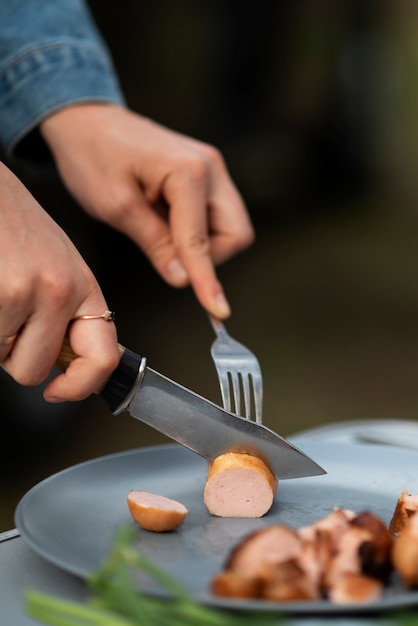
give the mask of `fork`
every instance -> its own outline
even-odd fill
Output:
[[[257,358],[247,347],[230,337],[223,323],[217,318],[209,314],[209,318],[217,337],[211,346],[211,354],[218,374],[224,409],[258,423],[262,423],[262,402],[263,390],[261,369]]]

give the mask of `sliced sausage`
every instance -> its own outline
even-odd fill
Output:
[[[383,586],[382,582],[360,573],[347,572],[337,580],[330,590],[328,598],[335,604],[344,604],[370,602],[379,599],[382,593]]]
[[[178,527],[184,520],[188,512],[187,508],[181,503],[163,496],[154,494],[144,491],[131,490],[127,496],[127,502],[129,510],[134,520],[143,528],[150,531],[159,532],[171,531]]]
[[[393,539],[385,523],[379,517],[368,511],[364,511],[353,518],[350,523],[352,528],[362,530],[368,532],[370,536],[360,547],[359,552],[361,563],[362,572],[367,575],[385,582],[388,580],[392,569],[391,558]]]
[[[409,517],[418,511],[418,495],[413,495],[408,493],[407,489],[403,489],[397,502],[389,527],[391,534],[396,537],[400,535]]]
[[[319,590],[309,575],[296,559],[292,559],[270,566],[266,572],[262,592],[263,599],[282,602],[296,601],[315,600],[320,598]]]
[[[334,554],[337,552],[339,543],[342,535],[349,526],[350,520],[355,517],[355,513],[349,510],[335,507],[328,515],[308,526],[302,527],[298,531],[302,538],[306,540],[314,540],[318,537],[327,538],[331,552]]]
[[[210,465],[204,491],[204,501],[209,511],[213,515],[223,517],[257,518],[266,514],[272,506],[277,488],[278,482],[274,475],[263,461],[255,456],[239,453],[226,453],[215,459]]]
[[[261,597],[262,583],[263,582],[256,577],[252,578],[245,577],[233,571],[223,571],[216,575],[212,581],[211,586],[211,590],[213,594],[219,597],[254,599]]]
[[[285,525],[273,525],[253,532],[242,539],[230,553],[222,573],[215,578],[212,588],[213,593],[233,597],[250,597],[282,602],[326,598],[336,603],[365,602],[374,600],[380,596],[391,567],[391,555],[393,539],[383,521],[368,511],[357,514],[349,510],[336,508],[331,513],[311,525],[295,530]],[[418,517],[417,513],[416,533],[417,557],[418,553]]]
[[[302,552],[302,541],[295,530],[284,525],[274,525],[266,528],[254,531],[245,537],[240,542],[231,552],[225,566],[226,570],[233,571],[240,574],[243,577],[252,578],[264,574],[266,566],[283,562],[296,558]]]
[[[418,513],[414,513],[407,521],[400,535],[394,542],[392,552],[392,561],[395,569],[398,573],[406,586],[414,588],[418,587]]]
[[[212,593],[219,596],[229,597],[274,599],[279,593],[277,586],[286,580],[286,592],[283,591],[282,598],[292,599],[303,594],[306,598],[306,593],[299,579],[300,568],[294,564],[294,559],[300,554],[302,547],[302,541],[294,530],[284,525],[275,525],[267,528],[254,531],[242,539],[231,552],[226,562],[224,570],[213,579],[211,587]],[[270,598],[265,595],[265,590],[268,585]],[[274,578],[274,584],[270,585]]]

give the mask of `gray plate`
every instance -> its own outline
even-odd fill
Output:
[[[296,434],[288,438],[299,447],[304,447],[305,442],[314,442],[340,444],[371,444],[388,445],[415,450],[418,450],[418,422],[414,420],[384,419],[376,419],[366,420],[359,420],[338,422],[315,427]]]
[[[126,494],[131,489],[147,490],[179,500],[189,508],[189,514],[180,528],[171,533],[153,533],[138,529],[138,549],[174,577],[199,601],[223,607],[262,611],[275,609],[295,613],[363,612],[418,605],[418,592],[407,591],[394,579],[380,600],[372,603],[349,605],[342,608],[326,601],[310,602],[275,603],[260,601],[232,601],[213,598],[209,592],[210,580],[219,571],[233,545],[249,532],[278,522],[297,527],[313,522],[339,506],[359,511],[371,510],[388,524],[402,488],[418,494],[418,453],[391,447],[306,443],[303,450],[328,471],[327,475],[281,482],[275,502],[269,514],[260,519],[226,519],[209,516],[202,497],[207,467],[206,461],[177,444],[150,447],[103,457],[75,466],[52,476],[31,489],[21,500],[16,510],[16,524],[27,543],[41,556],[65,570],[83,577],[96,568],[110,547],[117,527],[134,524],[126,506]],[[144,575],[139,580],[139,587],[147,593],[158,594],[165,593]]]

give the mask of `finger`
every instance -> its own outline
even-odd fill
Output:
[[[14,333],[16,334],[4,336],[0,336],[0,363],[2,363],[7,357],[13,348],[13,345],[18,337],[18,333]]]
[[[157,202],[152,205],[147,201],[138,184],[134,179],[125,183],[123,204],[124,209],[115,213],[116,218],[113,223],[112,217],[108,220],[113,226],[131,238],[141,249],[148,258],[156,270],[166,282],[175,287],[183,287],[189,284],[189,277],[177,254],[168,222],[168,210],[164,202]]]
[[[0,307],[0,362],[3,364],[14,347],[18,338],[19,331],[23,326],[26,319],[29,313],[24,298],[15,297],[11,283],[13,281],[9,281],[9,290],[2,289],[0,296],[0,302],[7,303]]]
[[[231,313],[221,285],[216,275],[214,264],[211,254],[211,246],[208,229],[207,204],[207,183],[203,177],[192,179],[188,177],[174,177],[167,181],[165,192],[170,206],[170,223],[172,235],[176,251],[188,274],[197,297],[203,306],[209,311],[218,317],[225,318]]]
[[[38,385],[46,379],[53,367],[61,346],[65,332],[66,320],[60,316],[51,316],[46,312],[41,314],[34,314],[26,319],[22,325],[6,357],[2,362],[2,366],[19,384],[27,386]]]
[[[252,245],[255,239],[255,233],[246,211],[234,211],[232,205],[227,207],[215,201],[212,202],[210,210],[211,222],[209,227],[211,256],[215,265],[220,265],[238,253]]]
[[[114,323],[99,319],[95,320],[77,320],[70,324],[68,334],[70,344],[77,357],[69,366],[66,372],[56,377],[44,390],[44,396],[47,401],[54,402],[65,400],[76,401],[84,399],[102,387],[111,374],[116,368],[119,362],[119,352],[117,346],[117,337]]]
[[[4,363],[13,349],[16,344],[19,335],[19,331],[21,324],[19,321],[19,317],[15,316],[13,321],[6,321],[2,315],[0,315],[0,361],[3,365],[5,370]]]
[[[251,245],[254,241],[255,235],[249,214],[241,196],[229,175],[221,157],[213,159],[210,171],[210,183],[208,203],[210,207],[209,214],[210,220],[209,227],[212,257],[215,264],[222,263],[237,253]]]

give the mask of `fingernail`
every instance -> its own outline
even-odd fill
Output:
[[[169,279],[171,282],[177,285],[182,285],[188,282],[189,278],[187,273],[184,267],[180,261],[176,258],[171,261],[167,267],[167,271]]]
[[[49,397],[45,397],[45,400],[50,403],[62,403],[66,401],[62,399],[54,396],[47,396]]]
[[[230,317],[231,311],[230,307],[223,293],[219,293],[215,298],[215,302],[217,311],[217,315],[222,318]]]

